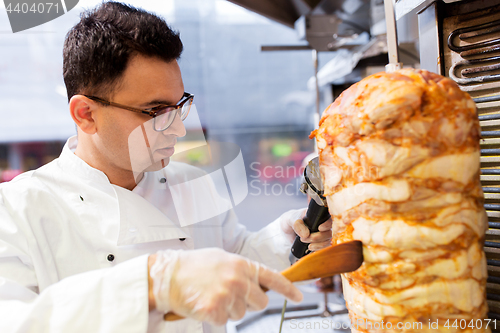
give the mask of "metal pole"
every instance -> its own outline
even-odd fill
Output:
[[[319,118],[320,112],[320,94],[318,78],[318,54],[317,50],[313,50],[312,53],[314,69],[315,70],[314,75],[315,79],[316,99],[316,113]]]
[[[315,85],[316,95],[316,108],[315,112],[313,116],[314,125],[314,129],[318,129],[319,127],[320,113],[320,92],[318,78],[318,51],[314,49],[313,48],[312,55],[313,62],[314,68]],[[318,151],[317,142],[315,138],[314,143],[314,152],[318,154]]]
[[[398,43],[397,31],[393,0],[384,0],[384,4],[385,14],[388,51],[389,63],[386,67],[386,72],[392,72],[402,68],[402,64],[399,62]]]

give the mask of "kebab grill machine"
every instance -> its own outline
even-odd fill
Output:
[[[416,35],[417,41],[416,47],[419,51],[420,68],[445,76],[456,82],[462,91],[469,93],[476,104],[481,128],[481,184],[483,188],[489,227],[484,245],[487,261],[488,278],[486,286],[487,290],[488,318],[500,321],[500,0],[399,0],[394,3],[395,18],[398,23],[398,32],[403,27],[403,34]],[[334,51],[344,48],[359,51],[358,60],[371,59],[372,61],[356,67],[358,76],[364,76],[374,73],[369,70],[370,65],[382,65],[372,62],[378,56],[383,53],[387,62],[387,37],[376,32],[380,27],[377,17],[383,16],[383,0],[359,1],[307,1],[303,0],[277,1],[283,3],[280,14],[276,14],[270,1],[249,2],[242,0],[229,0],[289,26],[294,22],[295,27],[308,42],[308,45],[292,46],[263,46],[264,51],[289,50],[312,50],[316,73],[317,106],[319,110],[318,64],[317,51]],[[356,45],[356,38],[363,29],[370,30],[372,34],[369,42],[364,45]],[[319,9],[341,8],[344,15],[339,16],[339,10],[321,13]],[[269,3],[259,8],[251,7],[258,3]],[[410,65],[415,61],[402,59],[403,63]],[[399,50],[404,52],[404,42],[399,44]],[[408,28],[405,22],[418,22]],[[368,13],[362,7],[369,2]],[[354,14],[350,19],[345,14],[350,12]],[[491,329],[496,332],[500,324]],[[370,21],[368,29],[364,25]],[[347,88],[348,84],[340,88]],[[302,11],[302,15],[296,15]]]

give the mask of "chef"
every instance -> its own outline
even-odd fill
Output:
[[[177,60],[183,47],[178,34],[171,30],[163,19],[144,11],[115,2],[105,2],[96,8],[82,14],[80,22],[68,32],[64,45],[63,75],[67,89],[70,113],[77,127],[77,136],[68,139],[59,158],[36,170],[27,172],[0,186],[0,332],[107,332],[223,332],[227,319],[241,319],[246,311],[263,309],[269,301],[260,286],[271,289],[296,302],[302,299],[300,291],[276,271],[287,267],[291,242],[297,234],[315,250],[328,246],[331,238],[331,221],[325,222],[317,233],[310,234],[300,217],[304,211],[289,211],[258,232],[251,233],[238,223],[233,211],[225,208],[212,182],[200,169],[170,160],[177,139],[187,134],[182,121],[189,112],[194,96],[185,92]],[[184,316],[184,320],[164,322],[163,315],[169,312]]]

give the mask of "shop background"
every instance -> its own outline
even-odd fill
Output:
[[[249,196],[235,209],[242,223],[252,230],[258,230],[288,209],[305,207],[307,198],[298,191],[302,160],[313,151],[313,142],[307,137],[314,128],[315,92],[307,89],[307,82],[314,73],[311,51],[261,52],[261,45],[296,45],[306,43],[299,40],[295,31],[224,0],[174,0],[142,1],[134,0],[127,3],[156,13],[164,17],[171,26],[180,32],[184,45],[184,50],[180,63],[186,90],[195,95],[195,102],[207,140],[234,142],[242,149],[249,187]],[[82,9],[96,6],[101,1],[81,0],[76,8],[61,17],[40,26],[15,34],[11,32],[5,8],[0,4],[0,181],[8,181],[21,172],[34,169],[58,157],[65,140],[76,133],[75,126],[69,116],[66,93],[62,77],[62,47],[65,34],[78,20]],[[331,91],[322,95],[321,111],[331,102]],[[326,63],[332,55],[320,52],[320,63]]]

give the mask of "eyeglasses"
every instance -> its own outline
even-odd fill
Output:
[[[93,96],[83,95],[86,97],[94,101],[101,103],[105,105],[112,106],[131,111],[146,114],[153,117],[154,125],[154,130],[160,132],[166,130],[174,121],[176,114],[179,114],[182,121],[185,120],[188,115],[194,99],[194,95],[186,92],[184,92],[182,99],[175,105],[161,105],[148,109],[139,109],[112,102]]]

